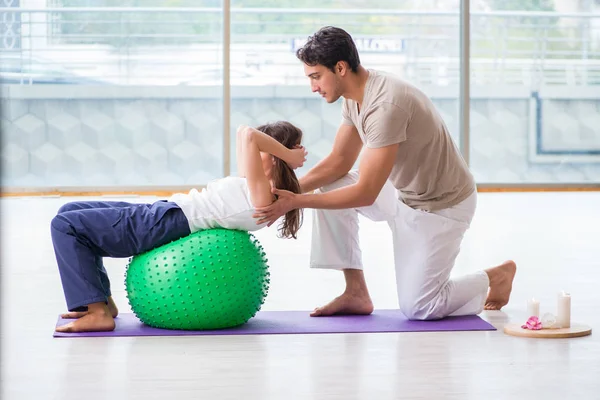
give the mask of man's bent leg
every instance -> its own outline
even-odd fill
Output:
[[[483,310],[488,288],[491,283],[491,275],[483,271],[450,280],[450,274],[458,255],[464,235],[470,224],[476,205],[476,192],[471,197],[455,207],[435,213],[415,210],[401,204],[398,218],[390,224],[393,232],[397,284],[399,305],[404,314],[411,319],[437,319],[452,315],[466,315],[477,314]]]
[[[311,255],[311,267],[316,268],[343,270],[346,283],[346,288],[343,294],[324,306],[316,309],[311,315],[316,316],[339,314],[370,314],[373,310],[373,306],[364,277],[359,242],[358,212],[373,220],[388,220],[394,217],[397,200],[394,188],[387,182],[375,203],[371,206],[358,209],[330,210],[324,210],[318,209],[313,211],[313,225]],[[318,192],[325,192],[356,183],[358,179],[358,174],[355,170],[344,177],[330,185],[321,188]]]

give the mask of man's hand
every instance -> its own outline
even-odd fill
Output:
[[[298,145],[294,147],[296,148],[290,150],[291,155],[289,161],[286,163],[294,170],[298,168],[303,166],[304,162],[306,161],[306,157],[308,153],[304,147]]]
[[[278,196],[278,199],[270,205],[265,207],[256,208],[256,213],[252,216],[257,219],[258,219],[257,224],[258,225],[268,222],[267,226],[269,227],[282,216],[288,212],[297,208],[297,195],[289,191],[273,188],[272,193]]]

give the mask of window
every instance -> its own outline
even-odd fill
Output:
[[[473,9],[471,14],[471,98],[470,163],[478,182],[496,184],[599,183],[600,177],[600,17],[593,15],[583,2],[563,1],[498,1],[489,1],[486,8]],[[551,16],[543,12],[555,12]]]
[[[303,169],[298,171],[300,175],[328,154],[332,147],[333,139],[341,121],[341,100],[333,104],[328,104],[316,94],[311,93],[308,79],[304,75],[302,64],[295,56],[295,52],[309,36],[325,25],[339,26],[349,32],[357,44],[362,64],[366,67],[392,72],[416,84],[432,97],[447,122],[455,140],[459,142],[458,125],[459,29],[459,1],[394,1],[388,0],[347,2],[336,0],[292,2],[275,2],[273,7],[266,8],[264,0],[232,0],[231,37],[231,68],[244,68],[255,75],[254,81],[272,82],[253,88],[232,86],[231,115],[232,139],[238,124],[258,124],[285,118],[305,131],[304,142],[309,151],[309,157]],[[235,171],[235,149],[231,149],[232,171]]]
[[[10,14],[10,8],[2,10],[14,35],[22,37],[19,41],[4,42],[1,79],[3,84],[28,85],[15,92],[1,118],[5,134],[3,181],[4,186],[50,188],[79,186],[94,187],[150,187],[201,185],[224,175],[222,71],[223,8],[221,1],[172,1],[150,0],[139,1],[121,0],[55,0],[45,9],[37,2],[30,12],[24,2],[14,8],[20,14]],[[210,67],[210,78],[197,77]],[[7,64],[14,67],[12,71],[5,71]]]
[[[491,185],[566,184],[599,183],[600,177],[600,6],[597,1],[545,0],[479,0],[470,2],[470,66],[469,131],[459,132],[461,72],[460,0],[301,0],[231,0],[230,4],[219,0],[48,0],[46,8],[38,3],[10,0],[0,9],[2,30],[0,79],[3,85],[19,85],[3,103],[3,181],[6,187],[54,188],[80,186],[95,187],[159,187],[198,186],[237,170],[235,155],[235,130],[239,124],[257,125],[282,118],[302,127],[309,157],[300,175],[328,154],[341,119],[341,100],[329,105],[311,90],[295,51],[310,35],[326,24],[342,27],[353,35],[364,67],[392,72],[421,88],[436,104],[458,146],[462,145],[478,183]],[[229,49],[230,96],[224,98],[223,76],[224,52]],[[230,40],[224,44],[224,29],[229,29]],[[224,25],[224,12],[228,12],[229,26]]]

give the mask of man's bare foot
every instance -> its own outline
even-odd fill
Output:
[[[115,329],[115,322],[110,310],[106,304],[104,302],[100,303],[96,303],[88,305],[88,311],[83,313],[84,315],[74,321],[56,328],[56,332],[82,332],[105,331],[111,331]]]
[[[107,305],[108,309],[113,318],[116,318],[118,314],[118,309],[112,297],[113,296],[109,297],[108,296]],[[61,318],[66,319],[75,319],[80,318],[88,314],[88,311],[83,311],[81,312],[68,312],[61,315]]]
[[[516,272],[516,265],[514,261],[510,260],[498,266],[489,269],[485,271],[488,275],[490,283],[489,292],[484,307],[485,310],[500,310],[504,305],[508,304],[512,289],[512,285]]]
[[[342,315],[368,315],[373,312],[374,306],[368,293],[356,295],[346,292],[333,300],[325,306],[317,308],[309,315],[313,317],[319,316]]]
[[[372,313],[374,308],[367,287],[363,271],[358,269],[343,269],[346,285],[346,290],[342,295],[336,298],[326,305],[315,309],[310,315],[313,317],[322,316],[339,315],[343,314],[348,315],[367,315]]]

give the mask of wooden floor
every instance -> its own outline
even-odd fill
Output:
[[[464,244],[455,275],[477,270],[513,258],[519,266],[511,302],[503,312],[485,312],[481,315],[500,330],[492,332],[406,333],[192,337],[100,338],[54,339],[52,334],[57,315],[65,307],[49,234],[49,222],[60,205],[75,198],[5,198],[1,200],[2,292],[2,400],[184,399],[535,399],[599,399],[600,387],[600,193],[481,193],[478,212]],[[257,233],[268,254],[272,273],[271,288],[264,310],[309,310],[338,294],[344,286],[340,272],[309,270],[310,211],[298,241],[276,240],[273,228]],[[507,336],[501,330],[506,322],[524,322],[527,298],[534,296],[541,300],[541,313],[556,311],[556,293],[562,289],[572,292],[572,321],[589,324],[596,330],[588,337],[572,339],[530,339]],[[368,282],[376,308],[396,308],[390,236],[386,224],[362,221],[361,238]],[[115,298],[122,312],[129,312],[123,288],[124,260],[107,260]],[[133,198],[129,201],[151,201],[155,198]]]

